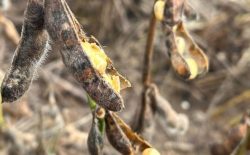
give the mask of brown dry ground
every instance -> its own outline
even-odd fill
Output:
[[[192,0],[193,12],[187,19],[186,24],[193,37],[209,56],[210,62],[210,69],[208,75],[192,81],[184,81],[177,77],[171,68],[164,41],[164,36],[161,30],[161,24],[157,24],[157,34],[155,40],[155,49],[153,69],[154,82],[159,85],[160,91],[169,101],[177,111],[185,113],[190,118],[190,127],[186,134],[181,136],[169,136],[159,127],[152,135],[151,144],[155,147],[164,155],[209,155],[209,147],[212,143],[222,141],[226,134],[233,125],[247,109],[250,99],[250,70],[250,0],[215,0],[207,1]],[[4,117],[9,129],[0,137],[0,155],[14,155],[43,154],[44,149],[50,154],[68,155],[87,154],[86,140],[91,123],[91,114],[86,102],[85,93],[64,67],[59,52],[52,49],[38,71],[37,76],[28,92],[17,102],[10,104],[4,104]],[[87,33],[96,37],[105,48],[106,53],[111,57],[117,69],[131,81],[132,87],[122,92],[127,109],[118,114],[128,123],[132,120],[137,106],[140,102],[140,98],[142,86],[141,79],[143,64],[143,59],[149,19],[153,1],[142,0],[68,0],[69,4]],[[6,72],[10,64],[15,48],[9,39],[1,31],[0,44],[0,66],[1,76]],[[13,21],[19,33],[20,32],[23,18],[23,12],[27,0],[12,0],[12,7],[4,15]],[[109,145],[106,139],[105,151],[107,155],[119,154]],[[189,103],[190,107],[186,110],[181,107],[183,102]]]

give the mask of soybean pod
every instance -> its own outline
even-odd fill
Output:
[[[107,112],[106,115],[105,119],[106,127],[106,134],[109,141],[112,146],[118,151],[122,154],[125,155],[134,155],[133,148],[131,143],[128,138],[123,131],[113,116],[111,112]]]
[[[66,2],[63,0],[45,0],[45,7],[46,11],[45,18],[45,22],[46,28],[53,43],[56,44],[62,56],[64,64],[74,77],[82,86],[93,100],[98,104],[106,109],[113,111],[119,111],[124,109],[124,104],[121,95],[117,92],[116,92],[93,66],[93,64],[90,60],[90,57],[86,54],[86,50],[82,46],[82,38],[84,38],[83,31],[79,30],[80,25],[76,21],[73,14],[69,9]]]
[[[37,68],[40,63],[40,61],[45,53],[47,44],[47,33],[44,28],[44,10],[42,1],[38,0],[29,0],[27,6],[24,16],[24,21],[22,29],[21,38],[18,45],[13,58],[11,66],[9,70],[5,76],[1,87],[2,93],[2,97],[4,102],[11,102],[15,101],[21,97],[28,89],[32,81],[35,72]]]

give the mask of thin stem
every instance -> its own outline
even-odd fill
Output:
[[[96,117],[94,115],[96,115],[96,110],[97,105],[95,101],[87,94],[88,102],[88,104],[93,114],[94,112],[95,114],[92,116]],[[105,129],[105,123],[104,118],[98,118],[98,127],[101,134],[104,135]]]
[[[93,111],[96,109],[96,103],[87,93],[88,102],[87,102],[92,112]]]
[[[154,14],[154,11],[152,11],[150,22],[149,29],[149,33],[148,33],[146,46],[144,60],[143,77],[143,82],[144,86],[148,86],[149,83],[150,85],[151,79],[151,68],[153,53],[153,48],[155,32],[156,22],[156,18]]]
[[[143,90],[142,94],[141,103],[139,106],[138,111],[139,115],[137,115],[137,120],[136,118],[134,123],[133,121],[133,129],[138,132],[142,132],[143,128],[144,116],[146,104],[146,91],[151,82],[151,69],[153,54],[153,49],[155,32],[156,22],[156,18],[154,14],[154,10],[152,10],[151,17],[149,25],[149,29],[147,39],[145,51],[144,60],[144,65],[142,78],[143,82]],[[156,3],[157,0],[155,0]]]

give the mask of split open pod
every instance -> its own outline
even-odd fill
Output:
[[[130,86],[129,80],[127,80],[117,72],[112,63],[112,62],[105,53],[103,49],[96,39],[92,37],[87,37],[65,1],[63,0],[45,0],[45,22],[46,28],[50,36],[53,43],[57,45],[57,48],[60,52],[62,56],[64,63],[74,76],[77,81],[81,84],[91,98],[96,101],[96,103],[108,110],[115,111],[121,111],[124,107],[123,101],[121,95],[119,94],[120,90]]]
[[[173,34],[167,37],[172,37],[174,38],[170,38],[170,42],[172,45],[168,47],[170,55],[172,65],[174,69],[177,73],[179,75],[183,78],[188,80],[193,79],[204,74],[208,72],[209,66],[209,62],[207,57],[204,53],[202,49],[196,44],[188,32],[185,28],[182,22],[181,22],[176,25],[173,28],[172,32]]]
[[[178,75],[184,79],[188,80],[193,79],[201,75],[202,75],[208,71],[209,65],[208,59],[201,48],[197,45],[188,32],[185,27],[182,21],[182,17],[185,7],[185,0],[158,0],[154,5],[154,14],[157,20],[161,21],[167,33],[166,38],[167,36],[167,43],[166,43],[171,60],[172,65],[175,71]]]

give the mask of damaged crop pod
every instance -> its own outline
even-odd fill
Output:
[[[89,153],[92,155],[99,155],[103,154],[104,140],[103,141],[105,126],[104,119],[105,113],[105,109],[101,110],[103,108],[97,108],[97,110],[92,112],[93,116],[91,129],[89,133],[87,141]],[[100,111],[104,112],[104,114],[101,113],[101,115],[100,115]],[[99,117],[101,116],[102,118]]]
[[[28,3],[27,8],[24,15],[24,20],[22,29],[21,38],[14,54],[11,66],[8,72],[5,76],[1,87],[3,102],[13,102],[20,98],[28,89],[32,81],[34,75],[39,65],[42,61],[45,55],[47,50],[46,50],[48,43],[47,44],[48,36],[46,31],[44,28],[44,11],[43,4],[41,0],[29,0]]]
[[[188,32],[185,28],[182,22],[181,22],[174,26],[172,30],[168,36],[167,42],[166,44],[169,51],[168,51],[170,55],[172,65],[177,74],[181,76],[183,78],[189,80],[196,78],[196,77],[204,75],[208,71],[209,67],[209,62],[207,57],[204,53],[202,49],[196,44]]]
[[[113,111],[119,111],[124,108],[124,104],[121,95],[119,94],[119,90],[130,86],[129,81],[119,74],[114,67],[110,59],[105,54],[103,49],[96,39],[92,37],[87,37],[81,28],[80,24],[77,21],[64,0],[45,0],[45,22],[47,30],[51,38],[52,42],[56,45],[62,56],[64,63],[74,76],[77,81],[81,84],[91,98],[98,104],[106,109]]]
[[[154,5],[154,14],[157,20],[161,21],[161,22],[166,33],[166,44],[173,68],[178,75],[184,79],[189,80],[193,79],[204,74],[208,71],[209,67],[209,63],[207,57],[203,51],[195,42],[190,35],[186,29],[182,20],[183,13],[187,4],[185,0],[157,0]]]

